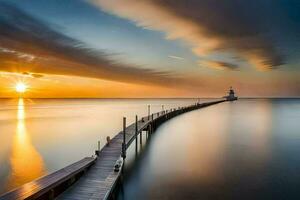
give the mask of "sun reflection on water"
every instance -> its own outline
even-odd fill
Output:
[[[45,173],[44,163],[42,158],[33,145],[32,145],[30,137],[26,130],[25,117],[25,110],[24,101],[21,97],[18,101],[17,120],[17,125],[16,132],[14,136],[13,141],[12,151],[10,159],[11,171],[7,183],[7,189],[12,189],[30,181],[39,177]]]

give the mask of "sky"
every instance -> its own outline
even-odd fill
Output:
[[[18,97],[14,86],[19,82],[24,82],[28,88],[24,95],[29,98],[98,98],[195,97],[222,97],[230,86],[234,87],[238,95],[244,97],[300,97],[300,0],[253,0],[249,1],[237,0],[87,0],[0,0],[0,97]]]

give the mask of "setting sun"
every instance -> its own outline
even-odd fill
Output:
[[[27,85],[21,82],[20,82],[16,84],[15,88],[18,93],[22,93],[26,92],[27,89]]]

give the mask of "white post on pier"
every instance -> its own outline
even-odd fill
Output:
[[[101,146],[100,145],[100,141],[98,141],[98,147],[96,151],[95,149],[95,153],[98,157],[100,154],[100,150]]]

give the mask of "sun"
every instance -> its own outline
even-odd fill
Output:
[[[18,82],[15,87],[16,92],[21,93],[25,93],[27,89],[27,85],[26,84],[22,82]]]

